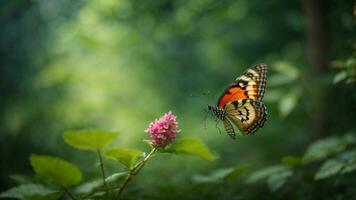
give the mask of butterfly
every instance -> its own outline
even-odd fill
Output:
[[[236,135],[233,124],[244,134],[253,134],[264,125],[267,115],[267,110],[262,101],[265,92],[267,79],[267,64],[257,64],[246,71],[240,76],[237,77],[223,93],[219,99],[216,106],[208,105],[208,108],[216,118],[222,121],[225,129],[232,139],[235,139]]]

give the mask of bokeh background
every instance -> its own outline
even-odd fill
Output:
[[[170,110],[177,116],[181,130],[179,138],[198,137],[205,141],[217,157],[212,163],[195,157],[165,156],[155,158],[130,186],[136,197],[190,197],[194,199],[203,193],[192,180],[192,175],[208,173],[215,169],[248,163],[255,169],[280,162],[284,155],[302,155],[309,144],[321,138],[354,133],[356,118],[355,65],[355,6],[353,0],[271,0],[267,1],[249,0],[180,0],[176,1],[162,0],[147,1],[127,0],[74,1],[70,0],[2,0],[0,8],[0,187],[2,191],[14,185],[11,175],[20,174],[30,176],[34,174],[27,159],[31,153],[57,155],[72,162],[84,170],[87,181],[98,176],[95,156],[72,149],[63,142],[62,133],[68,129],[97,128],[116,131],[120,133],[115,145],[137,148],[147,151],[148,147],[142,140],[149,137],[144,131],[150,122]],[[268,86],[264,101],[268,109],[268,120],[264,127],[253,136],[239,137],[234,141],[215,127],[215,121],[207,116],[206,105],[215,103],[223,90],[238,75],[249,67],[261,62],[269,64]],[[253,189],[237,187],[233,182],[231,187],[214,187],[204,193],[206,198],[213,194],[228,199],[238,199],[241,192],[254,193]],[[297,196],[297,186],[282,194]],[[108,162],[108,170],[115,171],[118,167]],[[304,194],[309,197],[314,192],[305,189]],[[332,187],[336,181],[332,182],[323,188]]]

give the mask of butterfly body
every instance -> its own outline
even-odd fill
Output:
[[[226,132],[234,139],[236,136],[232,123],[242,132],[246,134],[251,134],[255,132],[265,124],[267,114],[267,110],[262,101],[266,86],[267,76],[267,64],[258,64],[244,72],[241,76],[237,77],[233,83],[227,88],[221,96],[216,106],[207,105],[212,114],[223,122]]]

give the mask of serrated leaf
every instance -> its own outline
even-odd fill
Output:
[[[197,183],[215,183],[221,181],[227,176],[235,169],[231,168],[221,168],[223,169],[218,169],[211,173],[207,175],[197,175],[193,176],[193,181]]]
[[[268,188],[269,186],[270,191],[274,192],[276,191],[284,185],[289,177],[293,175],[293,171],[289,170],[285,170],[278,173],[275,173],[269,176],[267,180]]]
[[[271,175],[282,172],[288,170],[289,170],[286,166],[280,165],[276,165],[274,166],[267,167],[256,171],[249,176],[246,181],[246,183],[254,183],[263,180],[267,178]]]
[[[192,155],[200,157],[209,161],[211,161],[215,158],[214,157],[207,145],[199,139],[181,139],[183,140],[178,140],[174,143],[173,143],[169,149],[169,150],[179,154],[185,154]]]
[[[117,147],[119,148],[114,148],[107,150],[104,154],[105,157],[109,159],[114,160],[124,165],[129,169],[130,169],[134,166],[138,159],[139,158],[143,156],[143,152],[142,152],[138,150],[125,148]]]
[[[330,137],[328,138],[322,139],[315,142],[309,146],[302,160],[305,164],[306,163],[314,161],[321,160],[331,155],[341,151],[345,149],[346,145],[340,138],[336,137]]]
[[[96,151],[101,149],[112,142],[116,137],[117,133],[113,132],[96,129],[91,129],[89,130],[88,130],[66,131],[63,136],[64,139],[66,143],[75,148],[83,150],[89,150]]]
[[[246,172],[250,167],[250,165],[248,164],[240,164],[242,165],[238,165],[234,167],[232,171],[228,174],[226,175],[225,179],[229,179],[230,180],[235,178]]]
[[[24,184],[10,189],[0,194],[0,198],[7,198],[24,199],[25,197],[29,197],[35,195],[40,195],[44,196],[49,195],[53,193],[58,192],[56,191],[48,188],[42,185],[38,184]]]
[[[66,187],[77,184],[81,181],[82,176],[81,172],[77,167],[70,163],[62,159],[50,156],[40,155],[31,155],[30,157],[30,161],[33,168],[37,175],[41,176],[50,180],[54,182],[58,185],[62,187]]]
[[[282,97],[278,103],[278,105],[279,111],[282,117],[285,117],[289,115],[290,113],[295,107],[296,106],[298,97],[294,93],[290,93]]]
[[[335,175],[345,166],[343,162],[336,159],[330,159],[326,161],[325,161],[321,167],[319,169],[316,174],[314,178],[316,180],[324,179],[332,176]]]

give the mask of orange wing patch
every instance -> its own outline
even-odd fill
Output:
[[[248,98],[246,91],[239,87],[231,87],[226,91],[220,99],[218,105],[218,107],[223,108],[223,106],[229,102],[238,100]]]

